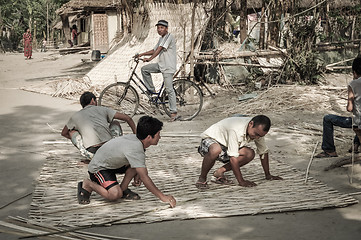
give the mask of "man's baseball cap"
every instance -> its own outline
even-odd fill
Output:
[[[168,27],[168,22],[164,20],[159,20],[157,24],[155,26],[161,25],[167,27]]]

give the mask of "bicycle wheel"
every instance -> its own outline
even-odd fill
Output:
[[[176,95],[176,99],[177,113],[181,120],[185,121],[186,120],[191,120],[197,116],[201,110],[203,103],[203,95],[199,87],[193,82],[186,79],[180,79],[173,82],[173,86],[175,90]],[[168,104],[168,96],[165,90],[162,95],[163,102],[164,102],[163,106],[164,110],[168,116],[171,116],[171,112],[169,111]]]
[[[120,82],[108,85],[101,93],[99,97],[99,102],[98,100],[99,105],[111,108],[121,113],[127,114],[132,118],[135,114],[139,105],[139,98],[138,94],[134,88],[134,87],[123,82]]]

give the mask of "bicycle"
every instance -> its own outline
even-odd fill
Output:
[[[168,97],[163,82],[158,92],[150,93],[147,89],[143,80],[137,75],[136,70],[141,59],[133,57],[131,61],[136,65],[132,64],[130,78],[125,82],[117,82],[109,85],[104,88],[99,97],[99,105],[109,107],[133,117],[136,113],[140,104],[140,100],[139,95],[135,87],[137,87],[141,94],[144,94],[148,99],[150,104],[155,106],[158,110],[160,105],[165,113],[171,118],[171,113],[168,108]],[[200,88],[193,82],[184,78],[178,78],[172,82],[176,95],[177,114],[180,120],[184,121],[191,120],[199,114],[203,105],[203,94]]]

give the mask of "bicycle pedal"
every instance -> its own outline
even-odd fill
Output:
[[[154,103],[156,103],[158,98],[156,97],[158,96],[154,96],[149,98],[149,102]]]

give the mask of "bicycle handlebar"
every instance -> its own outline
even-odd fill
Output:
[[[144,62],[144,58],[139,58],[139,54],[136,54],[136,55],[131,58],[133,58],[135,62],[139,62],[139,60],[140,60]]]

